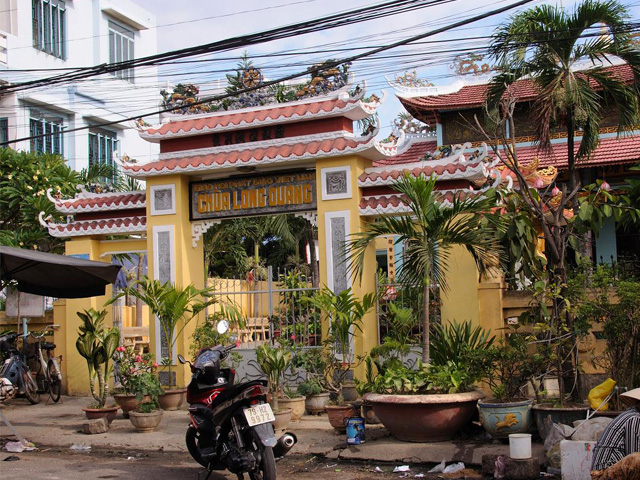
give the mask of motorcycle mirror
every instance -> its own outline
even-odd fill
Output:
[[[229,329],[229,322],[226,320],[222,320],[217,323],[217,332],[222,335],[226,333]]]
[[[186,364],[187,362],[184,357],[180,354],[178,354],[177,357],[178,361],[182,364]]]

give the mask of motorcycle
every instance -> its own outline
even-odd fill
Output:
[[[193,376],[187,388],[190,422],[186,434],[186,446],[194,460],[209,470],[208,478],[213,470],[229,470],[242,480],[247,472],[252,480],[276,480],[276,460],[284,456],[295,444],[298,439],[291,433],[284,433],[277,441],[272,422],[276,419],[267,400],[267,381],[259,380],[235,384],[235,370],[221,367],[221,363],[237,345],[204,348],[199,351],[193,364],[178,354],[179,363],[189,364]],[[224,320],[217,324],[218,333],[225,334],[229,327],[228,322]]]
[[[32,377],[28,366],[14,344],[19,335],[16,332],[11,334],[0,336],[0,352],[5,359],[0,370],[0,379],[6,379],[15,387],[17,387],[17,393],[24,394],[27,399],[31,404],[39,403],[38,386]],[[2,380],[2,384],[4,385],[3,390],[7,388],[6,381]]]

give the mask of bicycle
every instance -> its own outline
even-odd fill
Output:
[[[32,388],[25,392],[28,401],[33,404],[39,403],[41,393],[48,393],[52,401],[56,403],[60,400],[62,376],[58,361],[56,357],[51,354],[56,347],[55,343],[42,341],[44,337],[51,334],[47,332],[56,330],[61,326],[57,325],[52,325],[47,327],[38,334],[31,332],[29,333],[35,340],[35,356],[37,365],[36,370],[36,377],[37,391],[33,392]],[[43,349],[46,353],[46,361],[43,353]],[[58,358],[62,361],[62,356]]]

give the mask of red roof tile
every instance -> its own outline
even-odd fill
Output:
[[[108,234],[125,233],[141,233],[146,232],[146,217],[125,217],[119,218],[100,220],[82,221],[72,222],[65,224],[48,223],[48,228],[51,235],[57,237],[68,237],[72,236]]]
[[[395,209],[393,210],[407,209],[408,205],[406,201],[406,196],[398,194],[389,194],[391,195],[363,197],[359,204],[359,208],[363,214],[370,214],[374,210],[380,210]],[[468,198],[477,193],[466,189],[448,190],[444,192],[434,192],[440,202],[451,202],[454,197],[462,199]]]
[[[399,99],[404,106],[411,111],[433,111],[479,107],[484,101],[488,87],[487,83],[486,84],[470,85],[462,87],[459,91],[450,94],[417,96],[408,98],[399,97]],[[536,97],[538,91],[533,81],[527,79],[516,82],[512,87],[511,91],[514,97],[521,101],[525,101],[530,100]],[[628,82],[633,81],[633,76],[631,68],[626,64],[606,68],[606,70],[611,72]],[[591,79],[592,86],[597,89],[597,84]]]
[[[463,163],[452,159],[451,163],[436,165],[430,165],[428,161],[403,165],[398,164],[396,168],[391,167],[382,171],[365,172],[361,174],[358,180],[361,187],[365,182],[368,184],[374,182],[379,183],[387,181],[394,181],[398,178],[405,172],[409,172],[415,176],[422,174],[429,176],[433,174],[437,176],[446,175],[450,177],[458,173],[460,177],[464,177],[464,173],[470,170],[475,170],[484,163],[481,161]]]
[[[581,160],[577,163],[578,168],[627,163],[632,163],[640,160],[640,135],[634,135],[629,137],[613,138],[607,138],[602,140],[592,155],[588,158]],[[517,150],[519,162],[526,163],[535,157],[539,157],[539,167],[545,167],[551,165],[555,166],[560,170],[568,168],[567,153],[567,143],[558,143],[552,145],[552,151],[543,151],[534,146],[528,147],[519,147]],[[574,152],[578,151],[577,145]]]
[[[146,191],[133,191],[131,192],[119,192],[100,194],[79,194],[76,198],[63,200],[56,200],[55,204],[58,211],[62,213],[71,213],[120,210],[145,207],[146,203]]]
[[[359,98],[344,100],[335,98],[328,100],[313,102],[286,104],[264,109],[230,112],[216,112],[196,118],[189,118],[172,120],[158,128],[150,128],[144,131],[141,135],[148,138],[163,136],[169,134],[182,134],[199,132],[228,127],[245,127],[255,123],[259,123],[267,121],[272,124],[279,120],[295,118],[314,117],[322,113],[342,113],[358,106]]]
[[[239,150],[223,151],[216,153],[198,155],[162,160],[140,165],[127,165],[123,167],[126,173],[133,176],[144,176],[155,173],[166,172],[200,170],[211,166],[242,165],[251,161],[264,162],[279,160],[288,160],[321,154],[341,154],[349,150],[362,150],[374,144],[374,138],[357,139],[344,137],[339,137],[316,141],[311,141],[306,143],[284,144],[274,144],[253,149],[247,148]]]
[[[435,140],[421,141],[414,141],[408,150],[401,154],[381,159],[373,163],[374,167],[387,165],[411,163],[418,161],[428,152],[433,152],[437,146],[437,141]]]

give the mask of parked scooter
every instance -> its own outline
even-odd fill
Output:
[[[190,423],[186,435],[186,444],[190,454],[200,464],[208,469],[210,475],[213,470],[228,470],[242,479],[247,472],[252,480],[276,480],[276,469],[275,460],[285,455],[297,441],[295,435],[286,432],[276,441],[272,423],[275,418],[266,396],[268,391],[266,381],[258,380],[234,385],[235,371],[228,368],[221,368],[220,364],[236,345],[203,348],[197,355],[193,365],[178,354],[178,360],[183,364],[189,363],[192,373],[192,378],[187,388],[187,400],[189,404]],[[230,325],[224,320],[217,324],[218,333],[224,334]]]
[[[10,381],[12,385],[17,386],[18,393],[23,394],[31,404],[35,404],[39,403],[38,387],[30,373],[29,368],[24,359],[14,344],[19,336],[16,332],[11,334],[0,336],[0,351],[5,359],[0,371],[0,378],[4,378]]]

